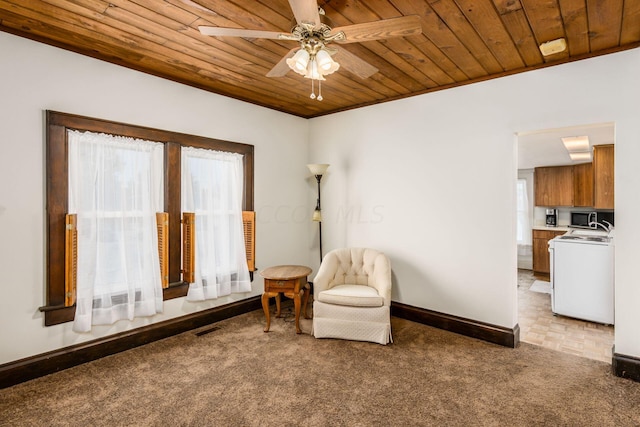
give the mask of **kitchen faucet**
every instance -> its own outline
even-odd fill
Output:
[[[593,228],[597,229],[598,226],[602,227],[605,231],[610,232],[610,229],[606,226],[598,222],[589,222],[589,227],[593,227]]]

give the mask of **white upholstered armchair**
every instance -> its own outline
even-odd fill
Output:
[[[313,335],[317,338],[334,338],[374,342],[385,345],[392,341],[390,319],[391,285],[391,269],[388,257],[377,250],[364,248],[345,248],[334,250],[326,254],[313,281],[314,294],[313,313]]]

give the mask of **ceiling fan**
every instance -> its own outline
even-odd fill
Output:
[[[265,76],[270,77],[280,77],[292,70],[312,80],[312,89],[311,98],[316,99],[313,81],[318,80],[319,89],[318,100],[322,101],[321,84],[325,75],[333,73],[341,66],[361,78],[365,79],[376,73],[378,69],[338,45],[420,34],[422,30],[419,17],[414,15],[388,19],[365,23],[332,28],[322,8],[317,5],[316,0],[288,0],[296,22],[290,33],[259,30],[208,26],[198,26],[203,35],[227,37],[261,38],[299,42],[299,46],[290,50]],[[332,59],[334,55],[340,64]]]

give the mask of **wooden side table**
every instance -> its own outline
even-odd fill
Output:
[[[285,296],[294,300],[296,333],[300,335],[301,331],[299,323],[301,304],[301,292],[304,296],[302,304],[304,307],[304,317],[308,319],[307,312],[307,305],[310,292],[310,287],[307,282],[307,277],[312,271],[309,267],[296,265],[281,265],[267,268],[260,273],[264,278],[264,292],[262,296],[262,304],[266,319],[266,326],[263,332],[268,332],[270,328],[269,297],[276,297],[276,318],[280,317],[280,293],[284,294]]]

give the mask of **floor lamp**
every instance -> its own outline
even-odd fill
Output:
[[[320,258],[320,262],[322,262],[323,255],[322,246],[322,226],[321,203],[321,198],[320,185],[323,174],[324,174],[329,166],[329,164],[308,164],[307,166],[312,174],[314,175],[317,181],[317,185],[318,191],[316,208],[315,209],[311,220],[318,222],[319,230],[319,242]]]

